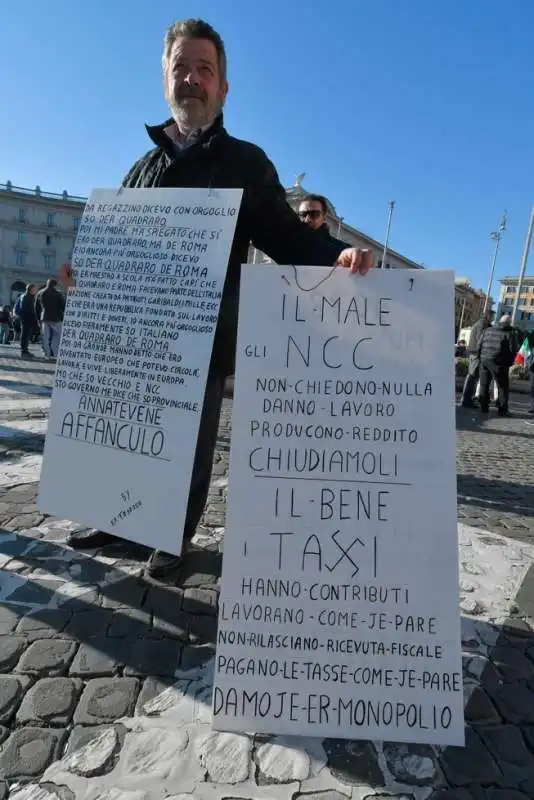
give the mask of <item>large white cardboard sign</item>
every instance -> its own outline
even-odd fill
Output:
[[[69,293],[51,406],[38,503],[40,509],[175,554],[180,553],[196,441],[219,307],[242,194],[241,190],[161,189],[94,190],[86,206],[72,257],[77,287]]]
[[[453,348],[453,272],[375,271],[362,279],[340,268],[250,266],[243,268],[228,505],[213,704],[215,729],[315,736],[460,745],[464,742],[456,502]]]

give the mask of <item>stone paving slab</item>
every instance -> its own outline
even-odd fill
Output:
[[[165,741],[176,741],[165,767],[159,758],[157,768],[145,763],[143,796],[148,800],[166,796],[160,793],[169,778],[177,781],[182,794],[185,792],[195,797],[287,797],[337,791],[342,797],[372,797],[386,789],[398,797],[428,798],[440,782],[466,788],[468,798],[475,786],[510,790],[531,780],[534,699],[530,653],[534,645],[528,618],[514,603],[534,555],[533,547],[509,543],[504,538],[464,527],[461,530],[462,600],[472,597],[471,613],[463,618],[467,715],[470,723],[466,749],[214,734],[210,729],[210,703],[213,660],[207,660],[200,666],[177,665],[172,676],[177,682],[169,687],[163,683],[147,687],[146,697],[140,698],[140,679],[113,675],[97,678],[86,675],[83,693],[72,721],[73,730],[82,724],[102,730],[102,723],[121,724],[126,732],[122,742],[134,749],[136,764],[142,749],[156,743],[165,752]],[[122,749],[110,735],[79,756],[88,775],[80,775],[80,769],[65,760],[52,764],[39,783],[40,786],[69,786],[77,800],[92,796],[86,793],[114,788],[123,793],[116,796],[122,800],[128,791],[139,791],[140,780],[128,748],[122,761]],[[17,724],[25,724],[33,732],[42,715],[26,712],[43,681],[70,681],[72,678],[42,678],[31,669],[31,678],[38,678],[20,702]],[[148,589],[142,594],[151,612],[164,613],[166,591],[168,597],[184,598],[173,586]],[[20,727],[4,742],[11,764],[4,775],[27,779],[28,767],[13,765]],[[42,639],[30,643],[22,656],[40,642],[78,647],[77,654],[88,642],[78,639]],[[28,607],[20,604],[20,621],[15,627],[17,640],[23,638]],[[58,712],[56,721],[66,735],[70,729],[58,713],[70,713],[68,691],[62,697],[69,710]],[[98,647],[100,652],[113,649],[114,638],[101,636]],[[47,732],[38,752],[48,757],[51,741]],[[178,742],[176,732],[186,728],[188,740]],[[102,574],[116,578],[105,561]],[[117,584],[98,587],[104,595]],[[49,671],[50,658],[46,655],[44,672]],[[66,624],[64,615],[57,619],[58,626]],[[63,735],[60,746],[67,747],[67,738]],[[39,611],[34,608],[30,618],[34,620]],[[53,547],[63,547],[56,538]],[[13,548],[18,557],[23,548]],[[116,662],[120,663],[120,653],[116,651]]]
[[[223,409],[216,462],[204,525],[182,570],[163,585],[145,579],[141,570],[149,550],[123,542],[88,554],[71,551],[64,540],[75,523],[45,518],[34,509],[53,368],[44,362],[22,363],[0,350],[0,706],[5,698],[5,721],[0,720],[0,800],[57,800],[182,800],[186,797],[333,800],[395,797],[410,800],[514,800],[534,797],[534,635],[531,622],[534,617],[534,465],[532,442],[534,427],[525,425],[525,397],[513,397],[514,418],[502,419],[458,409],[458,486],[460,529],[462,631],[467,733],[466,749],[333,740],[293,739],[216,733],[211,730],[210,709],[232,402],[227,399]]]

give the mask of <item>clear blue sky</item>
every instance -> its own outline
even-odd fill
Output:
[[[96,0],[90,4],[61,0],[27,0],[0,4],[2,112],[0,128],[0,181],[86,195],[94,187],[116,186],[133,161],[149,148],[143,122],[161,122],[167,115],[161,91],[160,62],[162,36],[167,25],[176,18],[203,16],[221,32],[227,45],[231,86],[225,114],[229,132],[261,145],[272,158],[285,185],[293,183],[295,174],[306,171],[305,188],[326,194],[348,222],[382,241],[389,199],[396,199],[391,246],[429,267],[450,267],[485,288],[492,248],[489,233],[496,228],[503,209],[508,208],[509,226],[502,244],[498,275],[517,273],[534,193],[534,144],[533,57],[534,3],[524,0],[372,0],[271,0],[267,3],[248,0]]]

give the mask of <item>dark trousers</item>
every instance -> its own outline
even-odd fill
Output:
[[[498,365],[493,361],[482,361],[481,365],[480,380],[480,406],[482,411],[488,411],[490,403],[490,389],[491,381],[494,380],[498,388],[498,402],[499,412],[503,414],[508,412],[509,386],[509,367]]]
[[[219,421],[223,397],[224,379],[220,377],[208,377],[195,454],[184,532],[184,539],[188,540],[192,538],[203,514],[207,501],[217,437]]]
[[[469,354],[468,372],[464,384],[461,401],[462,405],[467,406],[472,405],[475,398],[476,387],[479,379],[480,369],[480,359],[478,356]]]
[[[22,352],[27,352],[31,335],[33,331],[33,325],[30,320],[21,319],[21,332],[20,343]]]

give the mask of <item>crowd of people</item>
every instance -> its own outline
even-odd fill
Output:
[[[490,408],[490,393],[492,382],[495,388],[497,412],[501,416],[509,416],[509,403],[510,371],[526,338],[529,343],[529,350],[534,347],[534,333],[527,334],[512,325],[512,317],[508,314],[503,315],[495,325],[493,325],[494,312],[489,309],[474,325],[471,330],[468,343],[460,342],[456,348],[456,355],[459,356],[459,344],[462,351],[460,355],[468,357],[468,371],[463,388],[461,404],[463,408],[479,408],[482,413],[487,414]],[[534,358],[524,365],[530,372],[530,386],[531,404],[528,413],[534,414]]]
[[[61,329],[65,308],[65,296],[57,287],[57,281],[52,278],[47,281],[45,286],[40,289],[33,283],[27,284],[25,291],[18,298],[13,307],[6,305],[0,309],[0,344],[20,343],[21,358],[26,359],[34,358],[28,346],[40,340],[45,358],[56,361],[61,335]]]

